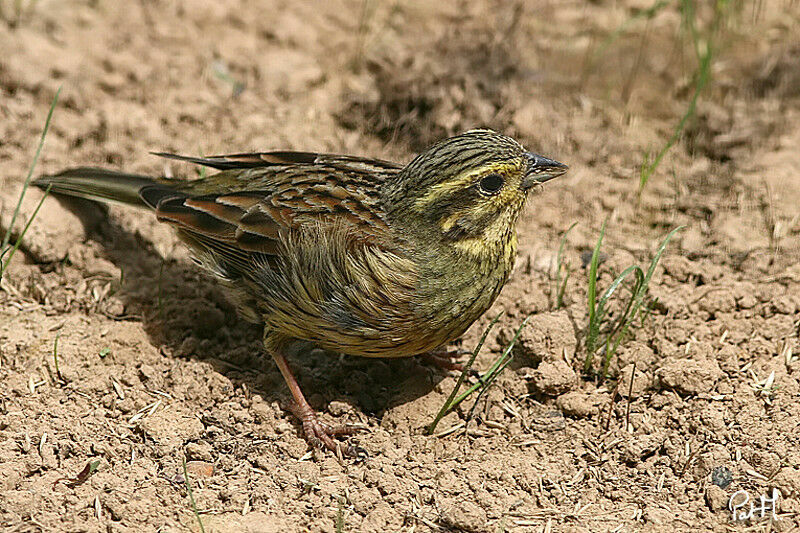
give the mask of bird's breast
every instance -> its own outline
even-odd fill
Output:
[[[331,351],[367,357],[405,357],[428,352],[457,338],[490,307],[508,278],[513,261],[514,247],[492,253],[488,258],[451,248],[395,251],[354,245],[343,237],[327,238],[312,236],[289,243],[277,267],[263,264],[251,292],[258,294],[261,312],[267,327],[282,337],[310,340]]]

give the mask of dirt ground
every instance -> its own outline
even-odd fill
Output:
[[[311,453],[286,405],[289,394],[273,362],[261,354],[259,329],[243,324],[214,282],[195,269],[174,234],[142,211],[47,199],[0,286],[0,528],[4,531],[199,531],[182,466],[184,458],[204,531],[472,531],[788,531],[800,528],[800,10],[796,2],[736,2],[715,36],[712,76],[685,131],[638,198],[639,170],[645,154],[666,144],[692,97],[697,61],[676,1],[647,18],[648,1],[542,2],[208,1],[23,0],[20,18],[11,0],[0,0],[0,198],[6,229],[55,91],[63,88],[37,172],[53,172],[67,166],[96,165],[141,172],[196,176],[198,169],[153,157],[149,150],[205,154],[281,149],[350,153],[404,161],[435,139],[484,125],[513,135],[532,150],[570,164],[572,170],[531,199],[519,227],[520,252],[515,273],[494,306],[459,342],[471,350],[492,316],[505,311],[476,364],[485,370],[525,316],[531,315],[510,366],[482,399],[465,430],[466,408],[443,419],[435,437],[423,433],[455,383],[455,377],[417,360],[371,361],[300,349],[291,360],[312,403],[328,421],[364,423],[369,429],[350,438],[369,453],[367,459],[338,461],[331,453]],[[630,264],[647,264],[666,232],[682,224],[651,281],[652,311],[621,346],[606,383],[584,374],[588,255],[607,219],[600,288]],[[735,522],[727,505],[732,495],[769,496],[777,488],[779,512]],[[576,221],[564,247],[569,276],[561,309],[554,306],[553,270],[561,236]],[[41,196],[29,190],[22,212],[26,220]],[[705,29],[712,17],[707,2],[695,13]],[[75,477],[95,460],[98,468],[86,479]]]

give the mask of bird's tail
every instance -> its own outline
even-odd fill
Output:
[[[174,196],[178,191],[158,180],[145,176],[95,168],[80,168],[68,169],[53,175],[42,176],[33,181],[33,184],[42,189],[50,188],[51,192],[94,200],[99,200],[109,202],[117,202],[134,206],[155,208],[157,201],[167,196]]]

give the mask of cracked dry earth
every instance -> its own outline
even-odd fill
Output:
[[[648,20],[639,16],[648,2],[328,2],[157,0],[130,2],[40,0],[13,18],[11,2],[0,2],[5,18],[0,24],[0,229],[6,230],[53,94],[62,88],[38,172],[86,164],[194,177],[198,169],[151,157],[150,149],[202,154],[281,149],[351,153],[405,161],[431,141],[472,127],[488,126],[515,136],[531,149],[569,163],[572,170],[531,199],[521,222],[518,267],[495,305],[458,343],[471,350],[492,317],[506,311],[475,364],[485,370],[527,315],[513,362],[477,404],[474,418],[465,427],[466,409],[446,416],[436,437],[423,434],[457,379],[416,360],[370,361],[301,348],[290,358],[312,403],[327,421],[367,425],[352,441],[368,451],[366,460],[340,462],[330,453],[310,453],[295,420],[283,408],[289,396],[278,371],[259,349],[260,331],[240,322],[216,284],[194,269],[174,235],[150,217],[124,208],[47,199],[0,284],[0,528],[4,531],[198,531],[182,467],[185,458],[194,498],[206,531],[474,531],[791,531],[800,527],[800,216],[800,9],[792,2],[766,2],[734,10],[719,36],[713,77],[684,133],[638,198],[638,170],[644,154],[665,144],[692,96],[693,51],[680,34],[681,15],[672,3]],[[622,344],[603,384],[584,374],[587,275],[586,258],[607,219],[600,289],[631,264],[646,264],[669,229],[684,226],[669,245],[650,284],[651,311]],[[777,494],[777,512],[735,522],[726,506],[739,490],[751,497]],[[563,249],[568,276],[563,307],[555,309],[553,272],[561,236],[576,221]],[[23,202],[21,222],[28,220],[40,196],[31,189]],[[710,15],[700,5],[697,15],[706,25]]]

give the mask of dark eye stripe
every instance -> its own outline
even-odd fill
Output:
[[[492,173],[483,177],[479,182],[479,188],[483,193],[492,195],[498,193],[504,184],[504,177],[497,173]]]

